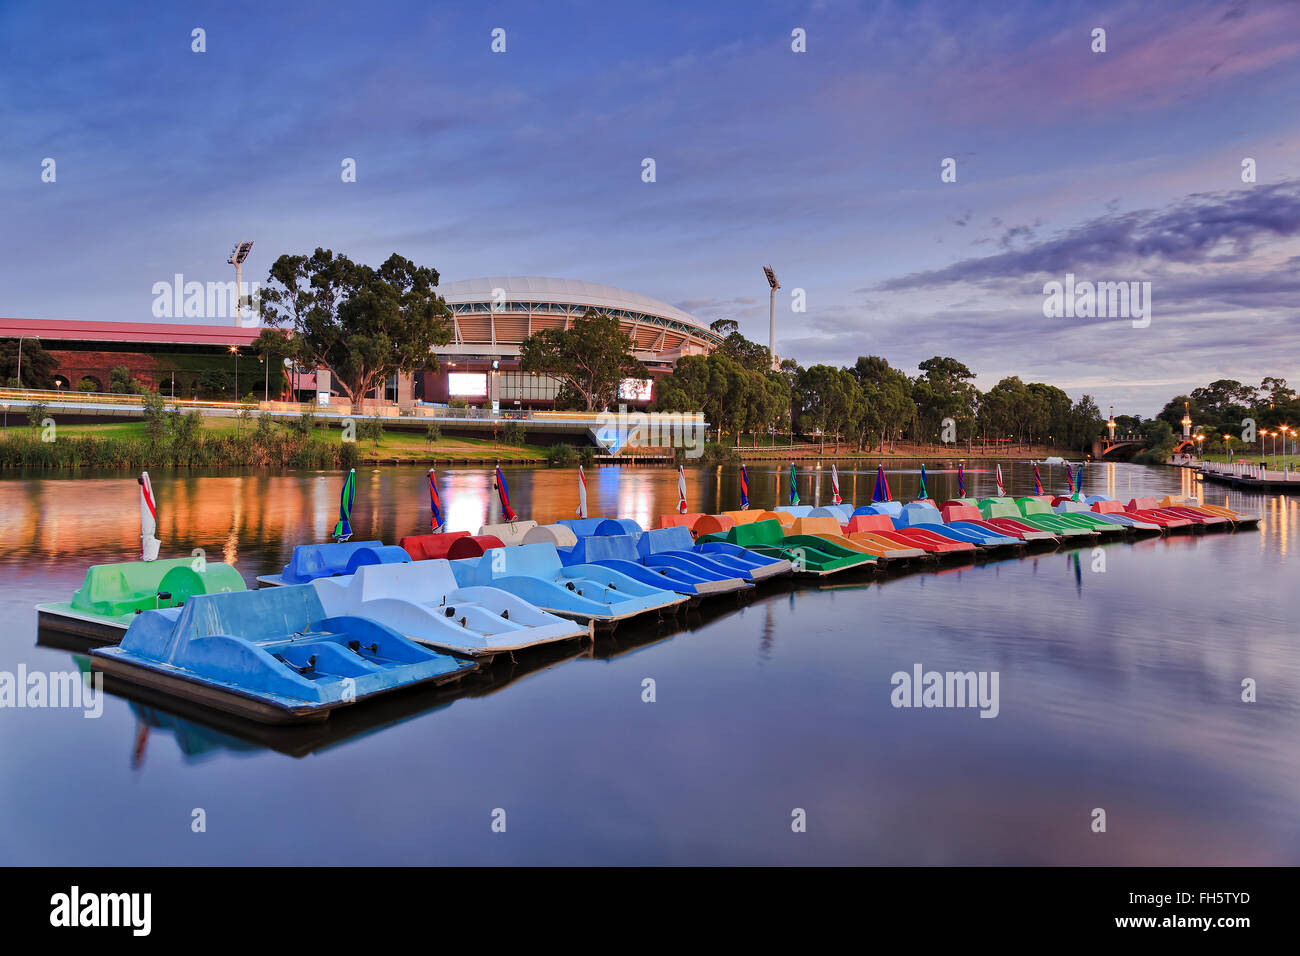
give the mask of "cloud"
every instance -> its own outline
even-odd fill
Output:
[[[1097,217],[1046,240],[991,256],[963,260],[948,266],[886,280],[878,285],[879,290],[894,291],[931,288],[959,282],[990,283],[1042,274],[1059,274],[1096,269],[1140,271],[1164,263],[1193,264],[1242,261],[1253,255],[1256,244],[1264,240],[1300,236],[1300,182],[1291,181],[1228,192],[1195,194],[1162,210],[1147,210]],[[1009,228],[1001,242],[1005,246],[1034,234],[1026,226]]]

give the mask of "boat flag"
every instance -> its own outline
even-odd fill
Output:
[[[964,478],[964,471],[963,464],[959,462],[958,466],[957,475],[959,497],[965,497],[966,493]]]
[[[431,532],[440,533],[445,529],[445,522],[442,514],[439,494],[437,490],[434,469],[429,469],[428,474],[429,493],[431,509]]]
[[[157,526],[156,503],[147,470],[137,479],[140,489],[142,560],[152,561],[157,559],[161,541],[155,537]]]
[[[1037,460],[1033,465],[1035,484],[1035,495],[1043,495],[1044,492]]]
[[[741,499],[740,510],[747,510],[749,505],[748,492],[747,470],[743,463],[740,470],[740,485]]]
[[[1074,484],[1073,500],[1079,500],[1080,498],[1082,487],[1082,461],[1077,468]]]
[[[835,464],[832,464],[831,474],[833,495],[832,498],[832,503],[836,505],[841,504],[843,500],[841,496],[839,485],[838,474]]]
[[[794,462],[791,462],[789,474],[790,489],[789,490],[789,502],[790,506],[797,506],[800,500],[797,488],[797,474]]]
[[[584,470],[583,466],[579,465],[578,470],[579,500],[577,515],[580,518],[587,518],[587,495]]]
[[[889,501],[892,500],[889,487],[887,481],[883,468],[883,463],[878,466],[875,489],[873,491],[873,502]]]
[[[680,514],[686,514],[688,510],[686,498],[686,483],[684,473],[684,467],[679,464],[679,474],[678,489],[679,499],[677,509]]]
[[[996,469],[996,479],[997,493],[999,497],[1005,497],[1006,493],[1003,482],[1001,468],[999,463]]]
[[[1076,490],[1067,461],[1064,471],[1067,484],[1067,490],[1073,495]]]
[[[920,467],[920,487],[918,496],[919,500],[923,500],[928,497],[926,473],[924,463]]]
[[[350,469],[342,487],[340,499],[339,518],[333,530],[333,536],[337,542],[348,541],[353,533],[349,522],[354,499],[355,469]]]
[[[495,482],[503,512],[508,522],[513,522],[517,519],[517,515],[510,506],[508,496],[508,490],[499,465],[495,468]]]

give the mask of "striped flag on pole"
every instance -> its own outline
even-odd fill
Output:
[[[517,519],[517,515],[510,506],[508,496],[508,490],[500,468],[498,465],[495,470],[495,482],[503,512],[505,517],[508,522],[513,522]]]
[[[688,508],[686,498],[686,485],[683,466],[679,465],[679,474],[678,489],[679,499],[677,509],[680,514],[687,514]]]
[[[745,465],[742,464],[740,472],[740,487],[741,499],[740,510],[747,510],[749,506],[747,472]]]
[[[832,503],[836,505],[841,504],[843,500],[841,496],[838,477],[838,473],[835,464],[832,464],[831,474],[833,495],[832,496]]]
[[[577,511],[577,517],[582,518],[587,518],[587,492],[585,480],[585,475],[583,467],[579,464],[578,473],[579,497],[579,503]]]
[[[429,469],[428,474],[428,479],[431,510],[431,532],[440,533],[444,530],[445,522],[442,514],[440,498],[436,485],[434,469]]]
[[[997,493],[999,497],[1005,497],[1006,495],[1000,464],[999,462],[996,469],[996,479]]]

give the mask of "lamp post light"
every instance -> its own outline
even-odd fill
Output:
[[[242,324],[242,300],[243,296],[242,277],[242,265],[248,256],[254,243],[241,239],[235,246],[226,262],[235,266],[236,276],[236,305],[235,326],[239,328]]]
[[[1195,436],[1198,451],[1197,452],[1198,456],[1201,460],[1204,466],[1204,452],[1203,452],[1205,437],[1203,433]]]
[[[775,348],[775,292],[781,287],[772,267],[764,266],[764,272],[770,288],[770,329],[769,346],[770,358],[773,370],[779,370]]]

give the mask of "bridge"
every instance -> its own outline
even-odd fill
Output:
[[[1130,458],[1139,451],[1146,447],[1148,443],[1146,439],[1138,436],[1126,436],[1115,438],[1103,438],[1093,443],[1092,455],[1095,460],[1125,460]]]

